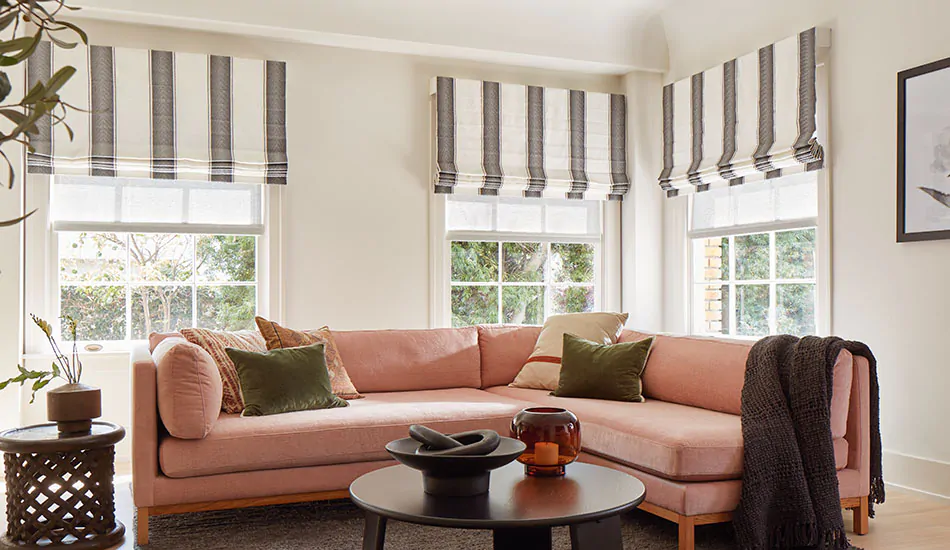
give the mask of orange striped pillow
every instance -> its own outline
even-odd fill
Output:
[[[306,346],[318,343],[325,343],[326,361],[333,393],[343,399],[358,399],[363,397],[354,386],[346,370],[329,327],[325,326],[318,329],[299,331],[286,328],[274,322],[258,316],[255,320],[269,350]]]
[[[227,413],[241,413],[244,409],[244,402],[236,368],[224,349],[229,347],[245,351],[255,351],[260,352],[267,351],[264,339],[259,332],[248,330],[231,332],[219,331],[197,328],[185,328],[180,331],[187,341],[199,346],[209,353],[214,360],[221,376],[223,389],[222,396],[222,410]]]

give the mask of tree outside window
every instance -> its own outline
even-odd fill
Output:
[[[587,243],[502,242],[491,241],[452,241],[451,246],[451,301],[452,323],[455,327],[486,323],[541,325],[547,315],[593,311],[595,307],[595,245]]]
[[[816,333],[816,228],[799,229],[697,239],[693,239],[694,277],[694,300],[697,305],[693,318],[693,331],[700,333],[755,337],[784,333],[801,336]]]
[[[59,232],[59,280],[60,312],[79,319],[79,339],[89,341],[138,340],[147,338],[149,332],[167,332],[193,326],[225,330],[252,329],[257,303],[256,238],[252,236],[112,233],[108,232]]]

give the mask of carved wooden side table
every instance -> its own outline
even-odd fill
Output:
[[[115,518],[114,495],[114,446],[126,435],[123,427],[111,423],[95,421],[87,434],[59,435],[56,424],[44,424],[0,432],[0,449],[5,455],[7,533],[0,541],[0,548],[33,549],[104,549],[118,544],[124,537],[125,527]]]

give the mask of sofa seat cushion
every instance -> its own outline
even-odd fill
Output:
[[[547,391],[500,386],[486,389],[491,393],[513,399],[569,409],[577,415],[582,427],[582,444],[584,451],[622,463],[667,479],[682,481],[703,481],[740,479],[742,474],[743,448],[740,416],[651,399],[643,403],[628,403],[578,398],[561,398],[550,396]],[[835,440],[835,459],[839,469],[846,465],[848,452],[847,442],[843,439]]]
[[[741,410],[741,393],[744,382],[746,361],[754,342],[713,337],[657,335],[643,377],[643,390],[646,397],[738,415]],[[853,357],[849,351],[842,349],[836,360],[833,371],[831,415],[831,426],[834,439],[843,438],[846,432],[853,374]],[[626,330],[619,337],[620,342],[638,341],[653,335]]]
[[[513,416],[528,404],[474,388],[367,394],[365,399],[351,401],[346,408],[304,411],[261,417],[245,417],[223,413],[206,438],[199,440],[185,440],[165,437],[158,446],[161,470],[167,477],[182,478],[238,472],[372,461],[389,458],[384,447],[389,441],[408,436],[408,425],[424,424],[434,429],[450,433],[479,429],[493,429],[506,435]]]

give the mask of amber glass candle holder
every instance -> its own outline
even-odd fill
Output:
[[[565,466],[576,461],[581,449],[580,423],[573,413],[565,409],[553,407],[531,407],[523,410],[514,417],[511,426],[511,437],[522,441],[527,447],[524,453],[517,460],[525,465],[525,473],[530,476],[564,476]]]

